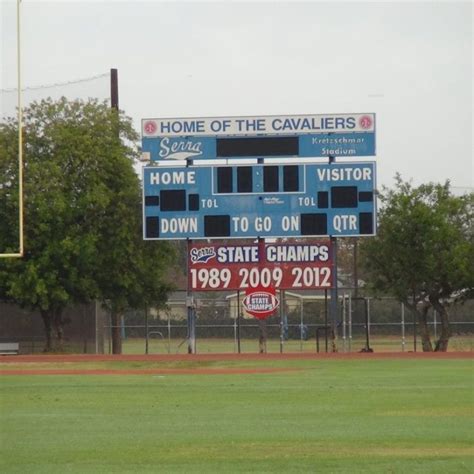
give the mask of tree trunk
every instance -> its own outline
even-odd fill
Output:
[[[121,314],[115,310],[111,310],[111,321],[112,329],[111,327],[112,347],[112,354],[121,354],[122,352],[121,324]]]
[[[52,322],[53,318],[52,311],[48,310],[41,310],[40,312],[43,320],[45,332],[46,339],[46,343],[43,352],[52,352],[53,348],[53,339]]]
[[[54,316],[53,320],[54,328],[56,333],[57,339],[57,345],[56,350],[60,352],[64,351],[63,350],[63,337],[64,331],[63,329],[62,310],[58,309],[53,311],[53,316]]]
[[[445,306],[440,302],[438,298],[434,297],[430,297],[430,301],[434,308],[440,316],[441,322],[441,331],[440,336],[435,345],[435,352],[446,352],[448,348],[448,345],[451,334],[449,323],[449,315],[447,311]]]
[[[423,352],[432,352],[433,350],[430,334],[429,330],[427,317],[430,306],[427,304],[425,304],[420,311],[415,311],[418,315],[420,336],[422,340],[422,346]]]

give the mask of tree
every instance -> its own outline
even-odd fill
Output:
[[[97,298],[107,302],[110,307],[122,307],[127,304],[138,304],[145,287],[152,297],[161,300],[165,297],[167,287],[162,280],[161,258],[168,253],[161,244],[151,251],[156,260],[144,276],[141,265],[151,250],[142,242],[140,227],[140,183],[133,169],[133,161],[136,156],[135,142],[137,137],[129,118],[110,109],[109,105],[93,100],[72,102],[63,98],[55,102],[50,99],[31,104],[24,112],[25,174],[24,190],[25,198],[25,258],[0,262],[0,298],[40,312],[46,328],[46,351],[53,350],[53,329],[56,333],[57,347],[61,351],[63,335],[62,311],[70,304],[85,303]],[[17,193],[17,180],[15,176],[17,124],[13,118],[0,125],[0,203],[14,201],[10,198]],[[2,205],[1,215],[6,218],[0,222],[0,244],[7,248],[17,227],[16,214]]]
[[[395,190],[384,189],[381,198],[383,206],[379,213],[378,236],[364,241],[362,248],[362,255],[369,282],[376,290],[393,294],[411,310],[418,317],[423,350],[432,352],[433,348],[427,320],[428,311],[431,307],[439,314],[441,322],[441,333],[434,347],[434,351],[447,351],[450,335],[448,306],[467,295],[474,287],[474,194],[457,197],[451,194],[449,180],[443,185],[432,183],[414,187],[408,182],[404,182],[397,174]]]

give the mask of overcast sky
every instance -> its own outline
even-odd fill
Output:
[[[377,114],[377,149],[378,183],[391,186],[397,170],[406,179],[413,178],[415,184],[450,179],[454,187],[470,188],[474,187],[472,99],[473,8],[471,2],[245,2],[87,2],[22,0],[22,58],[23,88],[72,81],[108,72],[110,68],[118,68],[120,108],[133,118],[138,131],[141,118],[352,113],[373,112]],[[1,89],[16,88],[16,0],[1,0]],[[88,84],[84,95],[108,96],[108,81],[104,78]]]

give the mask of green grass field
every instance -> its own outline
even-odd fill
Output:
[[[37,367],[98,368],[249,368],[274,367],[300,369],[290,372],[220,375],[0,375],[1,391],[0,399],[1,473],[213,473],[241,472],[420,473],[474,473],[474,429],[473,416],[474,392],[472,359],[417,360],[271,360],[151,362],[115,362],[36,364],[2,364],[0,358],[0,367],[5,370]]]

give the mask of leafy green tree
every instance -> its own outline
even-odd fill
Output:
[[[397,174],[395,190],[384,189],[381,196],[382,208],[379,213],[378,235],[363,242],[362,248],[363,262],[369,282],[376,290],[394,295],[410,309],[418,317],[423,350],[432,352],[433,348],[427,320],[428,309],[433,308],[440,315],[441,329],[440,335],[434,346],[434,351],[446,351],[451,333],[449,325],[449,305],[465,297],[474,287],[474,194],[458,197],[451,194],[449,182],[442,185],[432,183],[414,187],[408,182],[404,182]]]
[[[0,298],[40,312],[46,328],[46,351],[53,350],[53,335],[56,334],[57,348],[61,351],[63,340],[62,311],[70,304],[85,303],[98,298],[112,310],[112,324],[116,327],[119,313],[127,306],[139,306],[151,299],[157,305],[165,299],[168,286],[163,281],[163,266],[168,263],[171,255],[166,244],[145,245],[141,238],[140,183],[132,165],[137,152],[134,146],[137,136],[128,117],[111,109],[108,105],[92,99],[72,102],[63,98],[58,101],[46,100],[32,104],[24,111],[25,199],[25,258],[0,262]],[[0,125],[0,203],[12,202],[11,196],[17,194],[17,180],[15,176],[17,123],[13,118]],[[14,242],[17,215],[2,205],[1,215],[6,218],[0,222],[0,243],[7,249],[10,242]],[[115,341],[114,352],[120,351],[119,342]]]

